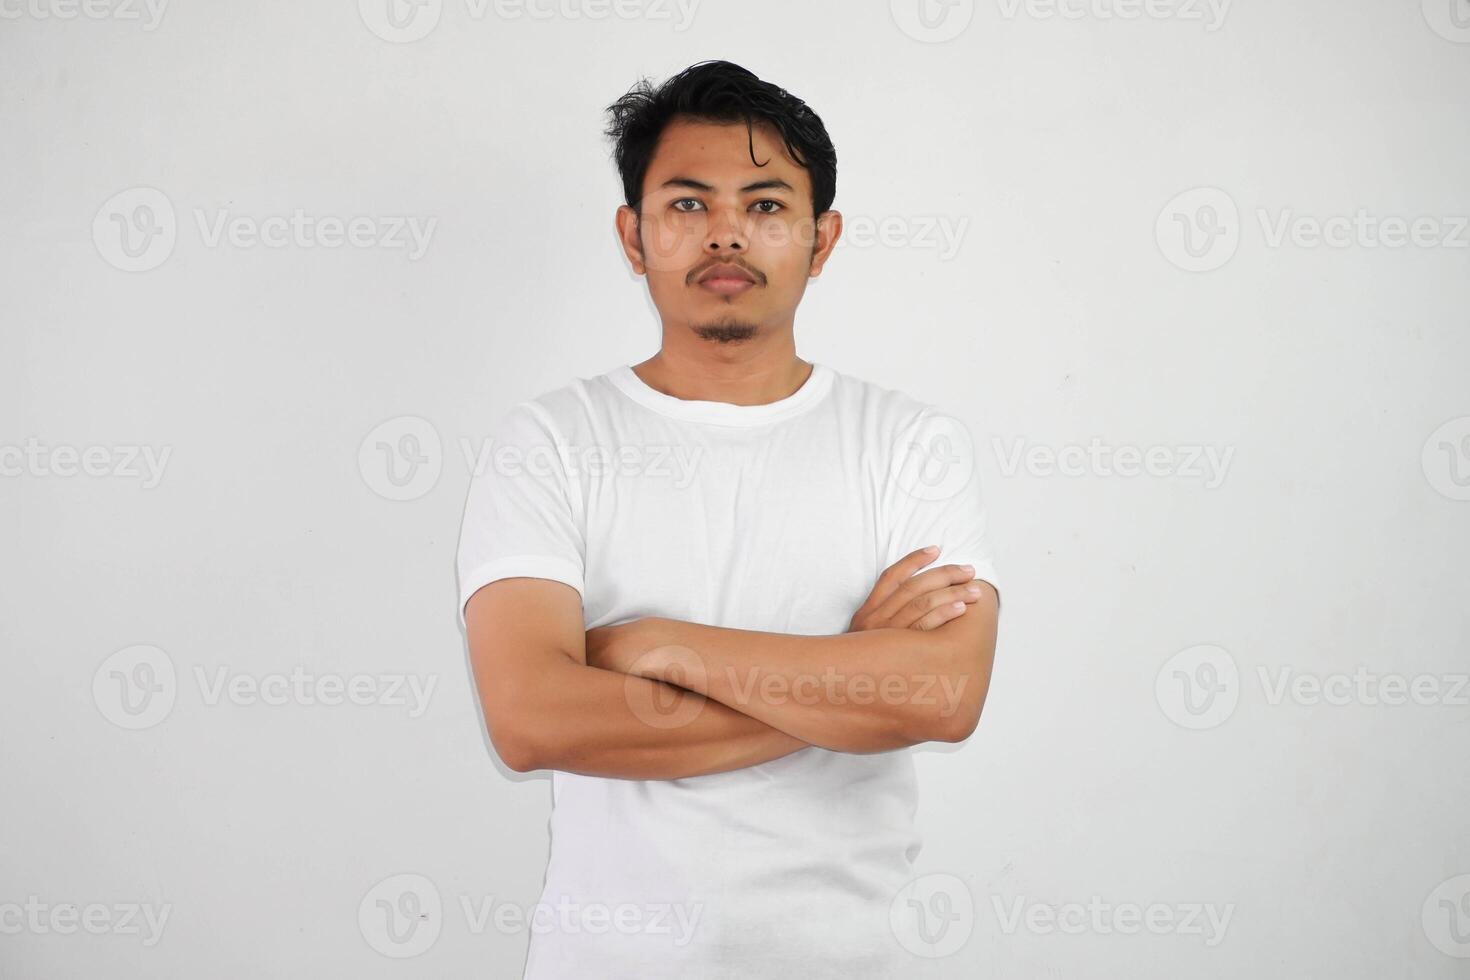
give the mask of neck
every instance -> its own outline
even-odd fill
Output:
[[[680,349],[667,343],[652,357],[632,367],[636,375],[655,390],[682,400],[706,400],[741,405],[767,404],[790,396],[803,386],[812,372],[812,364],[799,358],[789,334],[785,342],[759,346],[743,344],[732,350],[720,349],[707,342],[691,349]]]

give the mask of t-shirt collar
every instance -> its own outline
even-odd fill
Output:
[[[662,415],[681,420],[731,426],[743,426],[764,424],[798,414],[813,406],[831,388],[834,371],[821,362],[813,362],[811,372],[801,387],[791,394],[774,402],[756,405],[739,405],[717,401],[680,399],[652,388],[637,375],[630,364],[624,364],[609,372],[609,378],[616,387],[638,403]]]

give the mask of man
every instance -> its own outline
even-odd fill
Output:
[[[460,603],[485,720],[496,752],[515,771],[554,770],[550,858],[525,978],[887,978],[913,975],[923,962],[894,937],[889,908],[914,875],[916,784],[911,745],[962,741],[975,729],[989,684],[999,605],[977,478],[969,473],[962,427],[925,403],[796,357],[793,320],[808,279],[819,275],[842,231],[834,210],[835,152],[820,119],[800,100],[728,61],[698,64],[655,88],[644,81],[608,109],[626,199],[615,224],[630,265],[646,280],[663,325],[659,353],[513,406],[494,433],[493,459],[472,481],[459,545]]]

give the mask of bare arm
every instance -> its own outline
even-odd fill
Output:
[[[662,618],[647,618],[589,633],[588,662],[635,675],[667,681],[747,714],[808,743],[837,751],[876,753],[926,741],[962,742],[976,727],[988,689],[996,641],[999,598],[991,584],[962,575],[963,585],[937,588],[947,566],[909,578],[912,568],[924,563],[917,551],[884,573],[891,590],[885,593],[883,580],[853,622],[866,621],[859,631],[832,636],[810,636],[723,628]],[[889,625],[918,602],[929,609],[913,629]],[[956,589],[979,588],[957,599]]]
[[[779,758],[809,745],[804,741],[702,695],[655,680],[613,672],[586,664],[584,621],[579,594],[567,584],[544,579],[510,577],[477,590],[466,605],[465,615],[475,680],[491,740],[503,761],[514,770],[552,769],[611,778],[670,779],[739,769]]]

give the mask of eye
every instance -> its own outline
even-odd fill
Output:
[[[681,204],[689,203],[697,206],[701,203],[696,199],[688,198],[674,200],[671,205],[676,210],[684,213],[688,213],[693,209],[688,209],[680,207]]]
[[[758,202],[754,206],[758,208],[768,204],[774,207],[770,210],[764,210],[759,213],[766,214],[773,214],[780,210],[784,209],[784,205],[781,202],[769,199],[765,199]]]

